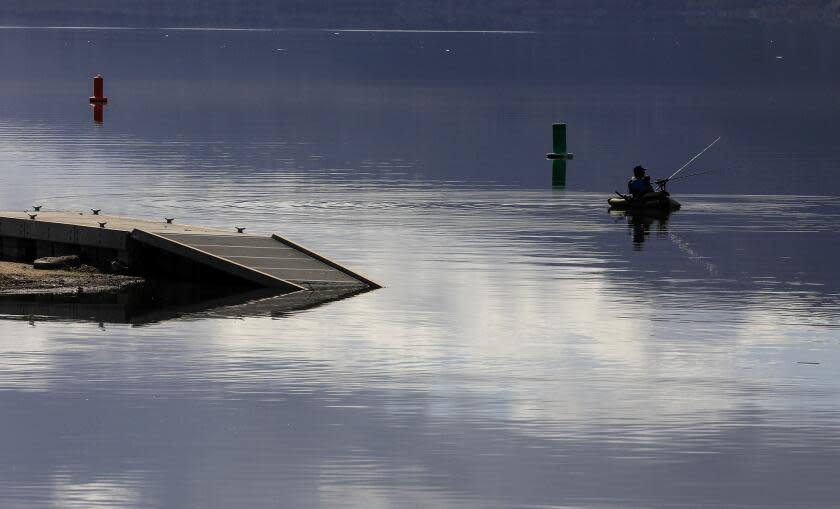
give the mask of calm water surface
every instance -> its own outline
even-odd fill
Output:
[[[408,34],[328,32],[223,32],[2,29],[0,33],[0,209],[22,210],[37,202],[53,209],[104,208],[104,212],[225,227],[246,225],[255,233],[279,232],[346,263],[387,288],[297,312],[203,313],[141,326],[9,316],[0,322],[0,506],[17,508],[366,507],[836,507],[840,501],[836,473],[840,464],[840,304],[838,172],[838,33],[787,29],[683,34]],[[684,208],[668,219],[608,215],[604,200],[638,161],[667,175],[718,135],[725,139],[693,169],[715,172],[672,184]],[[550,123],[561,119],[570,124],[569,146],[576,154],[565,189],[550,188]],[[103,72],[110,101],[103,125],[94,125],[86,99],[94,73]]]

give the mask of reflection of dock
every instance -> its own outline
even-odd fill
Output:
[[[210,318],[277,317],[295,311],[307,309],[355,295],[364,291],[345,288],[311,291],[299,291],[278,295],[272,289],[260,289],[235,293],[229,288],[218,288],[198,286],[190,284],[171,285],[141,285],[122,292],[78,295],[69,294],[59,295],[30,294],[26,295],[0,295],[0,319],[39,321],[52,320],[141,325],[188,317]]]
[[[0,213],[0,257],[10,260],[30,260],[37,257],[79,254],[93,262],[102,264],[118,260],[134,270],[150,275],[166,276],[174,279],[226,284],[247,283],[253,286],[289,291],[308,289],[352,289],[359,290],[379,288],[376,283],[318,254],[279,236],[263,237],[199,227],[92,214],[61,212],[15,213]]]

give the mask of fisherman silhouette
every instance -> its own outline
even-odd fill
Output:
[[[631,196],[635,199],[653,199],[668,196],[667,192],[663,190],[656,192],[650,182],[650,176],[646,175],[647,170],[642,165],[637,165],[633,170],[634,177],[628,182],[628,190]]]

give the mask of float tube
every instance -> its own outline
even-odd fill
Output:
[[[664,211],[672,211],[680,209],[681,204],[668,196],[661,196],[650,199],[636,199],[626,195],[620,195],[608,198],[608,203],[611,210],[641,210]]]

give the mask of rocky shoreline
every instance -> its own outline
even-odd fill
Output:
[[[75,268],[53,269],[49,270],[35,269],[32,264],[0,261],[0,295],[31,294],[52,294],[95,293],[115,291],[146,282],[143,278],[116,274],[105,273],[92,266],[84,265]]]

